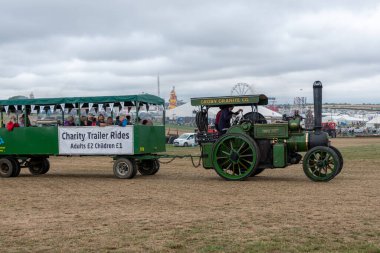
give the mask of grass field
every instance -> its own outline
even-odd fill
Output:
[[[1,252],[148,252],[373,252],[380,252],[380,139],[351,138],[347,139],[333,139],[333,145],[342,151],[345,161],[342,173],[328,183],[314,183],[304,175],[300,165],[291,166],[285,169],[267,170],[258,176],[243,182],[227,182],[218,177],[214,171],[201,168],[193,168],[189,159],[178,159],[169,164],[162,164],[159,172],[153,176],[137,176],[131,180],[115,179],[112,172],[112,159],[107,157],[51,157],[51,172],[42,176],[32,176],[25,169],[18,178],[0,178],[0,246]],[[199,154],[199,147],[179,148],[168,146],[168,153],[183,154]]]

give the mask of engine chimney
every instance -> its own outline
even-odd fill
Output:
[[[322,83],[319,81],[315,81],[313,85],[314,105],[314,130],[318,132],[320,132],[322,128]]]

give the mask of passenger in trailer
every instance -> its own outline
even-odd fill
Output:
[[[12,131],[15,127],[19,127],[19,125],[16,120],[16,118],[13,114],[10,118],[9,122],[7,123],[6,127],[8,131]]]
[[[75,122],[74,121],[74,117],[70,115],[71,116],[68,116],[64,123],[64,126],[76,126]]]
[[[87,117],[84,115],[83,114],[80,118],[80,126],[87,126]]]
[[[27,118],[26,123],[25,125],[25,118],[24,114],[21,114],[19,120],[20,123],[19,124],[20,127],[26,127],[24,126],[29,127],[30,125],[30,121],[28,116],[27,114],[26,120]]]
[[[128,125],[128,120],[126,119],[126,115],[124,114],[120,114],[119,117],[119,124],[117,125],[124,127]]]
[[[106,125],[109,126],[115,125],[114,124],[113,119],[110,115],[109,117],[107,117]]]
[[[98,119],[96,123],[96,126],[100,126],[103,127],[107,125],[105,121],[105,118],[103,114],[99,114]]]

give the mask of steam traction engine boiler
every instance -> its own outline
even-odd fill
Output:
[[[213,169],[223,178],[227,180],[243,180],[250,176],[254,176],[269,168],[283,168],[293,164],[298,164],[303,159],[303,170],[307,177],[314,181],[329,181],[339,174],[343,166],[343,158],[339,150],[329,144],[328,134],[322,131],[322,84],[319,80],[313,83],[314,99],[314,129],[302,129],[300,116],[296,115],[280,122],[268,124],[266,120],[257,110],[257,105],[268,105],[268,99],[264,94],[235,97],[215,97],[191,98],[192,106],[201,106],[196,115],[196,121],[198,129],[198,141],[202,149],[202,155],[203,167],[207,169]],[[236,118],[225,134],[217,135],[208,133],[208,110],[212,107],[221,107],[225,106],[250,106],[252,111]],[[306,152],[302,158],[301,152]]]

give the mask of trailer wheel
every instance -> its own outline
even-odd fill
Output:
[[[28,164],[28,166],[29,170],[32,175],[39,175],[46,174],[49,170],[50,168],[50,164],[47,158],[31,158]]]
[[[256,172],[259,163],[260,157],[260,151],[256,142],[249,136],[245,134],[225,134],[214,144],[212,154],[213,166],[218,175],[222,177],[227,180],[243,180],[248,177],[252,174]]]
[[[114,174],[117,178],[124,179],[130,179],[134,177],[136,175],[137,171],[136,165],[134,161],[126,158],[119,158],[114,162],[113,169]]]
[[[16,158],[11,157],[7,158],[12,162],[14,169],[12,173],[11,177],[15,177],[19,176],[19,175],[21,171],[20,163],[19,162]]]
[[[317,146],[309,150],[306,154],[303,160],[303,170],[307,177],[313,181],[326,182],[334,178],[339,172],[340,165],[340,161],[339,157],[336,152],[332,149],[328,147],[321,146]]]
[[[15,167],[14,166],[13,161],[12,163],[11,159],[5,158],[1,158],[0,161],[0,177],[11,177],[14,172]]]
[[[338,155],[340,163],[340,168],[339,166],[338,171],[337,176],[340,173],[343,167],[344,161],[343,157],[341,153],[336,147],[332,146],[329,147],[334,150],[337,155]]]
[[[159,161],[156,159],[152,159],[150,160],[144,160],[140,163],[138,167],[138,171],[139,171],[141,175],[153,175],[157,173],[159,171],[160,165]]]

